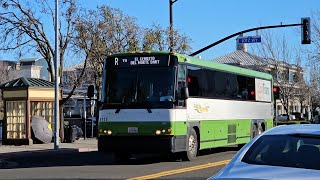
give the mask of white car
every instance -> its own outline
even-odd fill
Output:
[[[320,125],[316,124],[298,124],[296,125],[284,125],[275,127],[254,138],[241,149],[223,169],[214,176],[208,179],[275,179],[279,180],[286,179],[290,180],[295,179],[304,179],[302,180],[311,179],[320,179]]]

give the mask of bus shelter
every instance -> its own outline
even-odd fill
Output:
[[[26,78],[23,77],[16,79],[0,85],[0,89],[2,90],[2,96],[4,103],[4,114],[2,138],[2,144],[7,145],[29,145],[33,144],[31,126],[31,118],[34,116],[42,116],[48,121],[50,126],[54,128],[54,83],[42,79],[34,78]]]

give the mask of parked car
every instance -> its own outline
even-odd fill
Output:
[[[287,119],[287,114],[281,114],[277,116],[276,117],[276,121],[286,121]],[[289,115],[289,120],[295,120],[296,119],[294,115]]]
[[[302,113],[298,112],[293,112],[292,115],[294,115],[296,120],[304,120],[304,117]]]
[[[241,149],[223,169],[214,176],[208,179],[305,179],[318,179],[320,176],[320,149],[319,151],[320,143],[320,125],[316,124],[299,124],[295,125],[284,125],[275,127],[254,138]]]

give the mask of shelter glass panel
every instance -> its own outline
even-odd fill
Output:
[[[7,100],[6,105],[7,129],[7,138],[10,139],[25,139],[26,137],[26,102],[24,101],[8,101]]]
[[[54,127],[53,112],[54,114],[53,102],[31,102],[31,116],[41,116],[45,118],[49,123],[52,126],[50,127]]]

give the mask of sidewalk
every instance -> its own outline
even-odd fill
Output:
[[[59,143],[59,149],[55,150],[54,147],[54,143],[44,144],[36,144],[30,145],[14,146],[0,145],[0,169],[7,168],[12,168],[20,166],[25,167],[42,165],[43,163],[60,164],[65,164],[64,159],[69,158],[74,158],[76,162],[77,157],[81,156],[82,152],[90,152],[97,151],[97,138],[82,139],[77,140],[73,143]],[[43,161],[44,158],[47,161]],[[48,163],[48,158],[50,160]]]
[[[3,154],[17,152],[39,151],[44,150],[48,151],[49,150],[58,151],[71,150],[80,152],[97,151],[97,139],[95,138],[86,138],[85,141],[82,137],[81,139],[77,140],[73,143],[60,143],[59,146],[59,150],[54,150],[54,145],[53,143],[45,144],[36,144],[30,145],[14,146],[0,145],[0,159]]]

